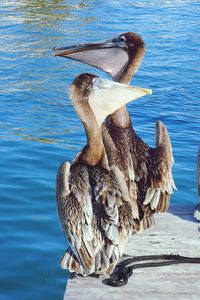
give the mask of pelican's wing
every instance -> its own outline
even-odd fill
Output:
[[[156,124],[156,149],[150,149],[149,152],[148,162],[147,166],[148,170],[147,181],[147,185],[148,185],[146,194],[143,205],[148,205],[153,212],[163,212],[167,210],[169,206],[170,199],[170,195],[171,195],[174,189],[176,189],[172,174],[172,166],[174,161],[172,152],[172,148],[170,140],[167,129],[162,122],[158,121]]]
[[[57,204],[59,216],[65,234],[71,249],[77,258],[77,261],[86,269],[88,274],[93,273],[94,263],[94,248],[93,243],[94,235],[92,227],[93,227],[93,217],[91,195],[91,189],[89,181],[88,171],[86,167],[75,164],[69,168],[69,163],[62,163],[58,171],[57,178]],[[67,259],[65,267],[71,271],[75,271],[80,267],[71,260]],[[64,267],[63,263],[60,264]]]
[[[121,194],[123,196],[124,200],[130,203],[134,225],[133,226],[135,231],[139,231],[140,228],[139,215],[138,207],[137,202],[137,198],[135,188],[134,180],[123,173],[124,169],[125,169],[122,162],[122,157],[120,153],[121,152],[117,150],[115,143],[114,143],[112,138],[106,126],[102,125],[101,127],[103,140],[107,157],[109,165],[112,171],[112,173],[115,179],[115,182],[117,182],[118,190],[117,192]]]
[[[104,268],[108,274],[111,273],[119,259],[123,254],[125,245],[128,239],[131,235],[133,231],[133,217],[128,194],[128,191],[124,193],[126,185],[123,175],[117,167],[113,166],[109,171],[103,168],[97,167],[90,172],[91,180],[93,183],[94,188],[93,192],[94,196],[93,205],[93,212],[104,241],[100,256],[96,261],[96,269],[98,266],[98,261],[102,264],[101,269]]]
[[[110,273],[123,253],[125,244],[132,232],[133,224],[133,218],[130,205],[116,179],[119,177],[117,171],[112,170],[110,171],[101,167],[89,166],[84,166],[77,163],[71,166],[70,171],[65,162],[59,169],[57,179],[57,204],[61,222],[66,236],[71,248],[65,254],[60,265],[64,268],[68,268],[72,272],[80,272],[84,275],[96,272]]]

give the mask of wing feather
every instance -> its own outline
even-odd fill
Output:
[[[108,273],[112,271],[118,260],[123,253],[125,245],[132,233],[133,229],[133,219],[128,191],[124,192],[123,185],[126,186],[123,182],[123,176],[120,180],[121,186],[117,180],[120,171],[113,167],[110,171],[101,167],[86,166],[75,163],[69,168],[67,164],[62,164],[58,171],[57,182],[57,202],[60,219],[67,239],[71,249],[64,256],[61,263],[62,268],[68,268],[70,271],[79,272],[84,275],[90,274],[94,272],[99,272]]]
[[[144,205],[150,204],[151,210],[158,212],[163,212],[167,210],[169,206],[170,195],[173,193],[173,189],[176,189],[172,174],[172,168],[174,161],[172,150],[171,142],[169,136],[166,126],[159,120],[156,124],[156,148],[150,149],[149,153],[148,162],[147,169],[148,167],[148,180],[147,178],[148,186],[146,196],[144,201]]]
[[[92,225],[93,219],[92,207],[91,200],[91,190],[87,168],[81,167],[77,165],[73,166],[69,169],[68,163],[63,163],[60,167],[58,171],[57,180],[57,203],[60,220],[64,230],[67,239],[73,252],[77,258],[80,265],[82,265],[84,269],[87,269],[89,273],[93,273],[94,257],[94,249],[92,245],[92,239],[94,238]],[[67,259],[69,260],[65,260],[65,266],[72,270],[72,264],[73,260]],[[70,264],[67,267],[66,263]],[[66,188],[67,185],[68,191]]]

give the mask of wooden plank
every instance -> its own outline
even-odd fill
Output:
[[[174,299],[175,296],[177,300],[192,299],[196,300],[200,298],[200,287],[199,283],[200,271],[200,265],[183,264],[185,265],[180,265],[136,270],[126,286],[118,288],[108,286],[102,283],[102,279],[87,277],[83,278],[79,277],[69,280],[63,300],[73,300],[77,299],[86,300],[94,300],[98,299],[105,300],[138,299],[150,299],[154,300],[159,299]],[[162,254],[179,254],[194,257],[200,257],[200,223],[195,220],[193,216],[194,207],[181,206],[177,207],[170,207],[170,212],[160,215],[156,215],[156,224],[153,229],[145,231],[133,236],[127,246],[125,252],[126,254],[135,256],[139,255]]]

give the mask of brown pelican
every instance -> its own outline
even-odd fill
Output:
[[[105,124],[102,128],[103,138],[110,166],[113,162],[112,150],[115,146],[118,154],[115,163],[124,174],[128,185],[129,191],[133,198],[137,196],[137,201],[140,212],[140,218],[143,222],[144,228],[148,228],[153,224],[153,212],[163,212],[167,210],[169,205],[170,195],[175,187],[171,171],[173,163],[172,149],[167,129],[164,124],[160,121],[156,123],[156,147],[152,148],[142,141],[133,129],[129,115],[125,105],[108,117]],[[128,84],[132,77],[137,71],[142,61],[145,51],[145,46],[141,37],[137,34],[128,32],[102,43],[95,43],[83,44],[69,47],[55,48],[56,53],[55,56],[60,56],[85,63],[98,68],[110,74],[113,80]]]
[[[200,146],[199,149],[198,153],[197,166],[197,188],[199,201],[196,208],[194,213],[194,217],[198,220],[200,220]]]
[[[105,118],[119,108],[129,102],[150,93],[150,90],[139,88],[102,79],[97,76],[89,74],[81,74],[73,82],[70,88],[70,96],[76,111],[84,126],[87,138],[87,144],[74,160],[71,165],[67,162],[63,162],[58,170],[56,194],[58,211],[61,223],[67,239],[71,247],[62,259],[61,266],[79,274],[88,275],[92,273],[111,273],[118,260],[123,254],[125,243],[132,234],[134,226],[134,221],[131,203],[124,176],[120,170],[115,166],[109,168],[106,162],[106,156],[102,139],[101,130],[101,125]]]

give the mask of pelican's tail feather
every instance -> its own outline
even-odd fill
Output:
[[[170,193],[169,195],[166,191],[165,193],[161,192],[160,193],[160,198],[156,208],[155,209],[156,212],[158,212],[162,213],[167,211],[169,207],[170,203]]]
[[[145,230],[149,229],[154,226],[155,222],[153,215],[144,215],[143,220],[142,218],[143,226],[143,230]]]
[[[72,273],[76,272],[75,273],[83,275],[86,275],[83,268],[79,263],[78,260],[74,254],[70,247],[69,247],[66,251],[64,255],[61,260],[60,264],[62,269],[67,269]]]

